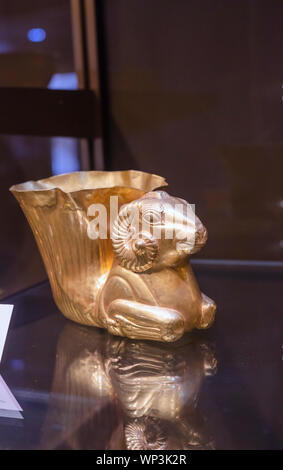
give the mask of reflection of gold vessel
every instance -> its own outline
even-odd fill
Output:
[[[214,321],[215,303],[201,292],[189,263],[189,256],[198,251],[206,242],[207,231],[186,201],[170,196],[165,191],[151,191],[166,184],[164,179],[158,176],[134,171],[122,172],[81,172],[58,176],[36,182],[30,182],[15,186],[11,190],[19,202],[32,228],[45,264],[56,303],[65,316],[79,323],[103,327],[112,334],[137,339],[145,339],[169,342],[177,340],[187,331],[197,328],[207,328]],[[103,223],[107,227],[105,240],[100,233],[95,239],[89,238],[88,228],[93,224],[87,209],[94,204],[102,206],[107,216]],[[118,196],[118,214],[110,225],[110,196]],[[131,216],[137,213],[136,219]]]
[[[108,368],[114,389],[123,408],[126,417],[125,438],[127,448],[134,450],[191,449],[212,448],[212,443],[206,432],[203,420],[197,408],[197,401],[202,382],[205,376],[216,372],[216,360],[210,348],[203,342],[187,338],[183,342],[177,343],[172,346],[139,342],[133,342],[126,340],[117,341],[115,346],[114,341],[110,341],[111,357],[108,364]]]
[[[132,341],[124,339],[116,339],[98,330],[94,332],[87,328],[69,324],[64,329],[59,340],[56,358],[56,364],[47,424],[43,438],[44,448],[131,449],[149,449],[153,450],[170,449],[213,449],[212,440],[208,435],[204,421],[198,409],[197,402],[200,389],[205,375],[216,372],[216,360],[212,351],[203,341],[186,337],[173,345]],[[61,431],[55,431],[54,421],[57,427]]]

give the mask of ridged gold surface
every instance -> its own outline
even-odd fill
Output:
[[[104,204],[108,211],[110,196],[117,196],[119,207],[140,197],[146,192],[167,185],[164,178],[138,171],[131,170],[116,172],[77,172],[69,174],[56,176],[35,182],[31,181],[14,186],[10,190],[18,201],[32,229],[48,274],[54,298],[58,307],[66,317],[80,323],[89,325],[100,326],[95,315],[99,293],[106,280],[112,265],[114,257],[110,238],[106,240],[93,240],[88,237],[87,230],[89,222],[87,215],[88,208],[91,204],[98,203]]]

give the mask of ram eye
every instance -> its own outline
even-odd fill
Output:
[[[161,216],[161,212],[149,210],[144,213],[143,214],[143,219],[147,224],[154,225],[161,224],[162,217]]]

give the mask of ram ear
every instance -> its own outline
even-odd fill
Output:
[[[184,204],[188,204],[188,202],[184,199],[177,197],[176,198],[177,200]]]
[[[158,191],[152,191],[144,194],[141,199],[143,200],[146,199],[161,199],[165,197],[169,197],[168,193],[165,193],[167,192],[160,190],[156,190]]]

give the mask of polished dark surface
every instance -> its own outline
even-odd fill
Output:
[[[101,330],[78,326],[64,319],[53,302],[48,284],[44,283],[7,299],[7,303],[16,304],[0,370],[2,376],[22,407],[24,421],[0,418],[0,449],[115,449],[132,448],[136,445],[150,448],[191,449],[195,448],[222,449],[279,449],[283,447],[283,422],[282,337],[283,325],[281,296],[283,275],[281,271],[269,272],[265,269],[238,270],[199,266],[196,270],[201,287],[216,300],[218,307],[216,323],[209,331],[188,335],[178,343],[165,345],[159,343],[130,341],[111,336]],[[135,438],[139,429],[139,441]]]

